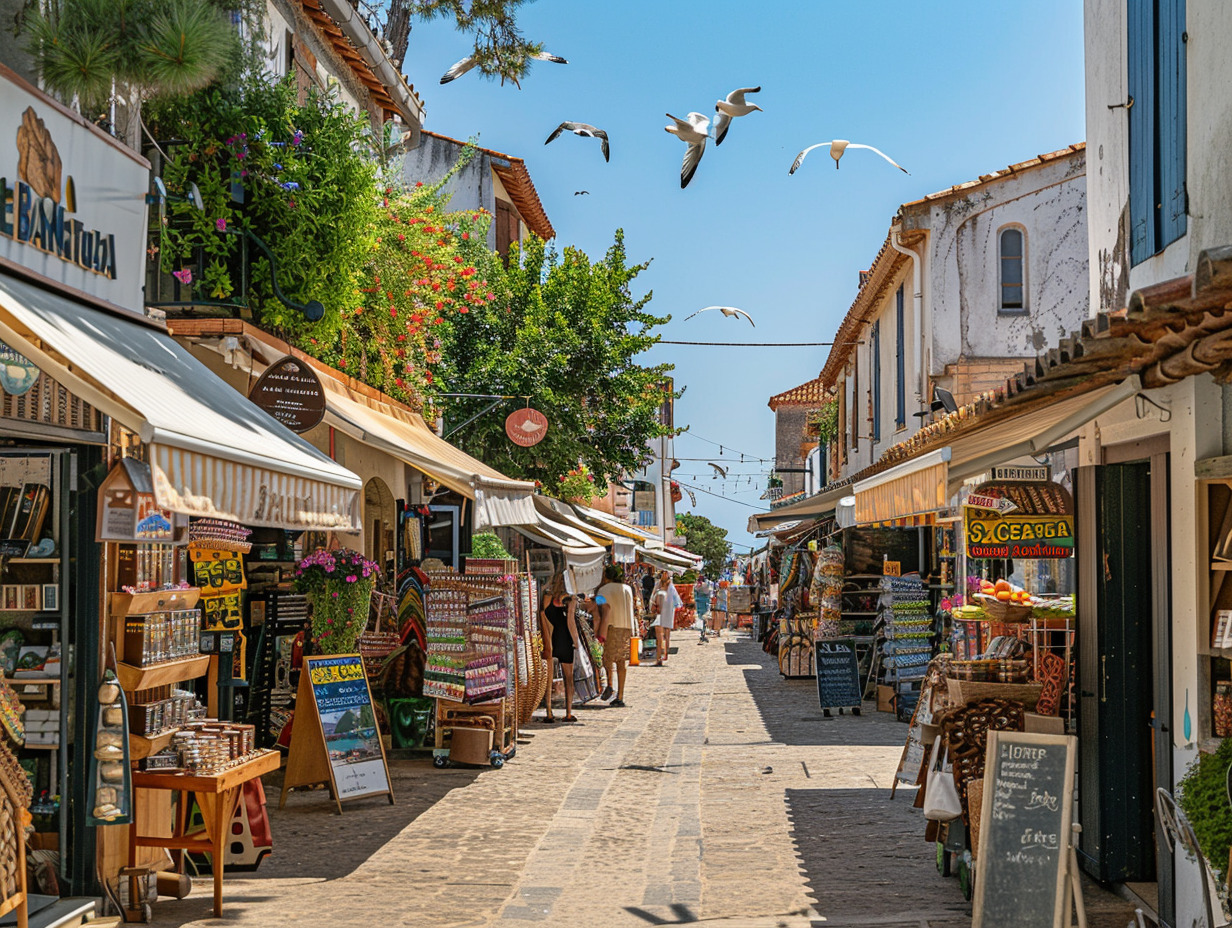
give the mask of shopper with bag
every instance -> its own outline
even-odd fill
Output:
[[[603,647],[603,664],[606,676],[607,686],[600,698],[609,701],[611,707],[625,708],[624,696],[628,662],[630,658],[632,636],[634,624],[634,603],[632,590],[623,582],[624,570],[619,565],[611,564],[605,570],[606,583],[597,590],[596,600],[601,600],[595,634]],[[613,699],[612,683],[614,676],[619,682]]]
[[[549,662],[549,673],[553,658],[560,663],[565,690],[565,722],[576,722],[577,718],[573,715],[575,642],[577,635],[575,623],[576,605],[572,597],[566,594],[563,574],[557,574],[551,582],[540,615],[545,641],[550,641],[550,651],[544,655]],[[556,722],[552,710],[552,687],[549,683],[547,698],[546,724]]]
[[[670,572],[664,569],[660,574],[651,601],[657,616],[655,624],[656,646],[656,659],[655,666],[665,666],[669,655],[671,631],[674,627],[676,610],[684,605],[672,582]]]

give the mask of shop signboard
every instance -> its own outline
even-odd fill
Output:
[[[326,400],[321,381],[307,363],[288,356],[274,363],[262,373],[250,392],[249,399],[289,429],[297,433],[306,432],[320,423],[326,411]]]
[[[1014,925],[1023,928],[1058,928],[1069,923],[1067,880],[1078,880],[1070,848],[1076,738],[1071,736],[1015,732],[989,731],[974,885],[973,927]]]
[[[548,420],[544,414],[528,406],[512,413],[506,418],[505,429],[508,438],[517,445],[524,447],[531,447],[537,444],[546,436],[548,429]]]
[[[984,483],[969,495],[964,507],[966,553],[968,558],[1067,558],[1073,556],[1075,543],[1073,502],[1069,492],[1057,482],[1024,482]]]
[[[287,792],[293,788],[329,782],[340,813],[342,801],[385,794],[393,802],[384,749],[362,658],[357,654],[304,657],[296,704],[296,713],[280,806],[284,805]]]
[[[53,284],[106,301],[134,313],[142,313],[149,162],[6,69],[0,67],[0,260],[21,266]]]
[[[1051,480],[1051,469],[1048,465],[1034,466],[1007,465],[992,468],[992,482],[996,483],[1013,482],[1047,482]]]

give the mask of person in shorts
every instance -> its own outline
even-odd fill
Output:
[[[706,644],[708,619],[711,609],[711,589],[708,579],[699,576],[694,586],[694,601],[700,628],[699,644]]]
[[[602,660],[608,685],[599,698],[614,707],[625,707],[624,696],[628,662],[631,652],[631,639],[634,626],[634,611],[633,592],[623,581],[623,568],[613,563],[605,568],[605,584],[597,590],[596,599],[603,597],[598,610],[596,636],[603,646]],[[613,695],[612,680],[617,679],[617,689]]]

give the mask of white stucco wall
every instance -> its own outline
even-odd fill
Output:
[[[485,152],[479,150],[467,165],[455,174],[445,186],[444,191],[449,197],[449,208],[456,210],[470,210],[483,209],[494,215],[498,180],[491,169],[491,159]],[[406,153],[403,162],[403,176],[408,185],[412,186],[417,182],[430,183],[440,180],[456,163],[464,146],[456,142],[424,133],[418,148]],[[496,250],[495,223],[489,225],[488,240],[489,249]]]
[[[1128,119],[1125,108],[1108,109],[1127,100],[1125,4],[1120,0],[1086,0],[1084,9],[1086,104],[1089,162],[1088,197],[1089,247],[1092,311],[1119,309],[1131,291],[1193,271],[1200,250],[1232,243],[1232,184],[1227,173],[1228,145],[1232,135],[1232,58],[1226,53],[1232,42],[1232,23],[1224,0],[1189,0],[1186,7],[1187,121],[1186,183],[1190,203],[1186,234],[1155,256],[1130,269],[1128,261]]]
[[[929,230],[926,297],[931,317],[929,349],[931,376],[942,375],[946,366],[965,358],[1034,357],[1077,329],[1087,316],[1089,305],[1085,156],[1081,152],[978,186],[965,196],[946,199],[930,206],[924,223]],[[1026,313],[1000,313],[999,232],[1010,225],[1025,232]]]

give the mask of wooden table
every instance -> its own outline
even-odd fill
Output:
[[[129,864],[135,866],[137,847],[156,847],[179,851],[177,865],[180,872],[184,871],[184,851],[197,851],[211,854],[214,884],[214,917],[222,917],[222,887],[225,854],[230,832],[230,824],[244,783],[278,769],[281,763],[281,754],[276,751],[268,751],[213,776],[151,771],[132,771],[133,789],[152,789],[176,791],[180,794],[171,836],[146,835],[141,833],[137,812],[141,805],[134,801],[129,843]],[[190,793],[195,794],[206,825],[204,838],[186,836]]]

